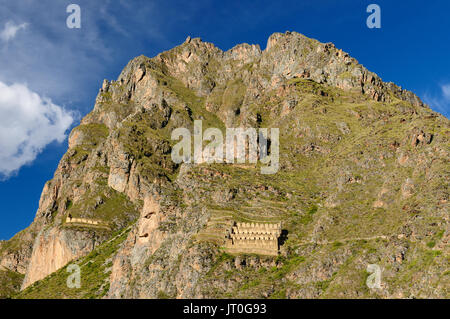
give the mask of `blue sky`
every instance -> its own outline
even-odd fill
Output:
[[[327,0],[265,1],[216,1],[70,0],[0,0],[0,239],[7,239],[30,224],[34,217],[44,183],[52,177],[60,159],[67,149],[66,135],[93,106],[96,95],[103,79],[116,79],[122,69],[130,59],[141,54],[151,56],[182,43],[188,35],[199,37],[225,50],[243,42],[258,44],[264,49],[268,38],[274,32],[296,31],[323,42],[333,42],[387,82],[391,81],[417,94],[435,110],[448,117],[450,113],[450,18],[450,2],[446,0],[436,1]],[[381,6],[381,29],[368,29],[366,8],[371,2]],[[66,7],[73,2],[81,7],[81,29],[68,29]]]

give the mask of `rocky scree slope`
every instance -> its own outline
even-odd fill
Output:
[[[104,81],[93,109],[69,135],[69,149],[60,162],[53,179],[45,185],[34,223],[0,246],[0,265],[24,278],[18,298],[213,298],[248,297],[253,298],[448,297],[449,278],[448,259],[449,120],[425,106],[416,95],[391,83],[386,83],[332,43],[324,44],[294,32],[272,34],[264,51],[256,45],[241,44],[225,52],[211,44],[190,37],[182,44],[153,58],[141,56],[130,61],[116,81]],[[227,164],[175,165],[170,158],[172,130],[179,127],[193,128],[193,120],[203,120],[203,127],[280,127],[280,170],[275,175],[261,175],[258,165],[231,165]],[[224,230],[232,221],[283,222],[284,235],[278,258],[253,255],[231,256],[222,250]],[[66,265],[75,261],[82,269],[82,288],[66,288]],[[368,264],[378,264],[382,270],[382,289],[370,289],[365,285]],[[69,217],[100,221],[96,224],[70,223]]]

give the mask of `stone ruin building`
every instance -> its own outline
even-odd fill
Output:
[[[97,220],[90,219],[84,218],[74,218],[70,216],[69,215],[66,219],[66,224],[76,223],[83,224],[93,225],[97,225],[101,224],[101,222]]]
[[[231,229],[227,231],[226,238],[225,249],[231,253],[251,253],[265,255],[277,256],[279,249],[279,238],[281,234],[281,223],[272,224],[266,223],[234,223]]]

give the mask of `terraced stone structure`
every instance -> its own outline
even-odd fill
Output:
[[[99,221],[95,220],[93,220],[85,218],[75,218],[67,217],[66,219],[66,223],[77,223],[90,224],[95,225],[99,224]]]
[[[270,255],[274,256],[278,255],[279,245],[278,239],[281,234],[281,223],[272,224],[266,223],[235,223],[229,232],[226,237],[227,238],[225,247],[229,253],[251,253],[265,255]]]
[[[65,223],[68,224],[81,224],[85,226],[94,226],[106,228],[109,228],[108,224],[100,220],[97,220],[85,218],[76,218],[68,216],[66,219]]]

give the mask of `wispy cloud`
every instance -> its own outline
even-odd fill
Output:
[[[61,104],[68,104],[82,108],[83,113],[91,109],[94,99],[93,95],[100,86],[104,77],[117,76],[122,68],[130,58],[145,53],[141,50],[134,52],[135,48],[165,32],[159,32],[162,24],[158,9],[151,10],[154,6],[140,1],[131,3],[106,0],[101,2],[82,0],[77,1],[81,8],[82,29],[69,29],[66,25],[67,16],[66,7],[71,1],[42,0],[38,1],[28,0],[14,1],[0,0],[0,27],[5,26],[0,41],[0,81],[10,84],[15,83],[27,83],[29,88],[42,95],[50,96]],[[1,39],[8,39],[8,45],[2,45]],[[161,43],[162,39],[158,38],[154,43]],[[92,104],[86,103],[89,98]],[[9,21],[21,22],[15,24]],[[23,32],[25,27],[27,32]]]
[[[42,150],[49,144],[54,141],[61,142],[65,140],[66,136],[66,132],[73,122],[73,118],[72,113],[65,110],[59,106],[54,104],[50,99],[42,97],[30,90],[27,86],[20,84],[14,84],[10,86],[0,82],[0,179],[5,179],[18,170],[24,165],[31,163]]]
[[[82,5],[82,29],[67,29],[66,21],[68,14],[66,10],[67,3],[50,0],[32,1],[25,0],[17,1],[8,1],[4,3],[0,0],[2,8],[0,12],[0,25],[5,25],[1,39],[8,40],[8,45],[2,45],[0,40],[0,81],[8,84],[19,83],[27,83],[28,87],[42,96],[48,96],[59,103],[67,105],[78,106],[89,97],[93,100],[91,95],[99,85],[100,80],[96,77],[103,73],[111,60],[112,49],[106,46],[97,17],[98,11],[95,3],[87,2]],[[14,24],[9,21],[27,22],[27,24]],[[88,110],[92,105],[82,105]]]
[[[446,100],[450,101],[450,84],[445,84],[447,85],[442,85],[441,87],[443,95]]]
[[[164,32],[159,32],[162,19],[154,5],[149,6],[142,0],[129,5],[127,1],[118,2],[109,0],[99,2],[86,0],[80,0],[82,29],[69,29],[66,24],[67,15],[66,8],[70,1],[39,0],[26,0],[16,1],[0,0],[0,82],[0,180],[4,179],[18,171],[22,166],[33,162],[38,154],[50,143],[64,140],[66,131],[74,122],[73,113],[65,111],[60,105],[70,108],[78,114],[84,114],[92,109],[95,95],[103,79],[116,77],[129,59],[140,54],[144,53],[135,40],[137,34],[147,39],[155,39]]]
[[[20,30],[25,29],[27,28],[28,24],[29,23],[15,24],[11,21],[7,21],[9,22],[6,22],[4,28],[0,33],[0,38],[5,42],[7,42],[13,39]]]
[[[440,85],[440,89],[438,94],[434,94],[426,93],[424,96],[424,101],[428,104],[434,109],[446,116],[449,117],[450,113],[450,83],[446,83],[448,84],[444,84]]]

